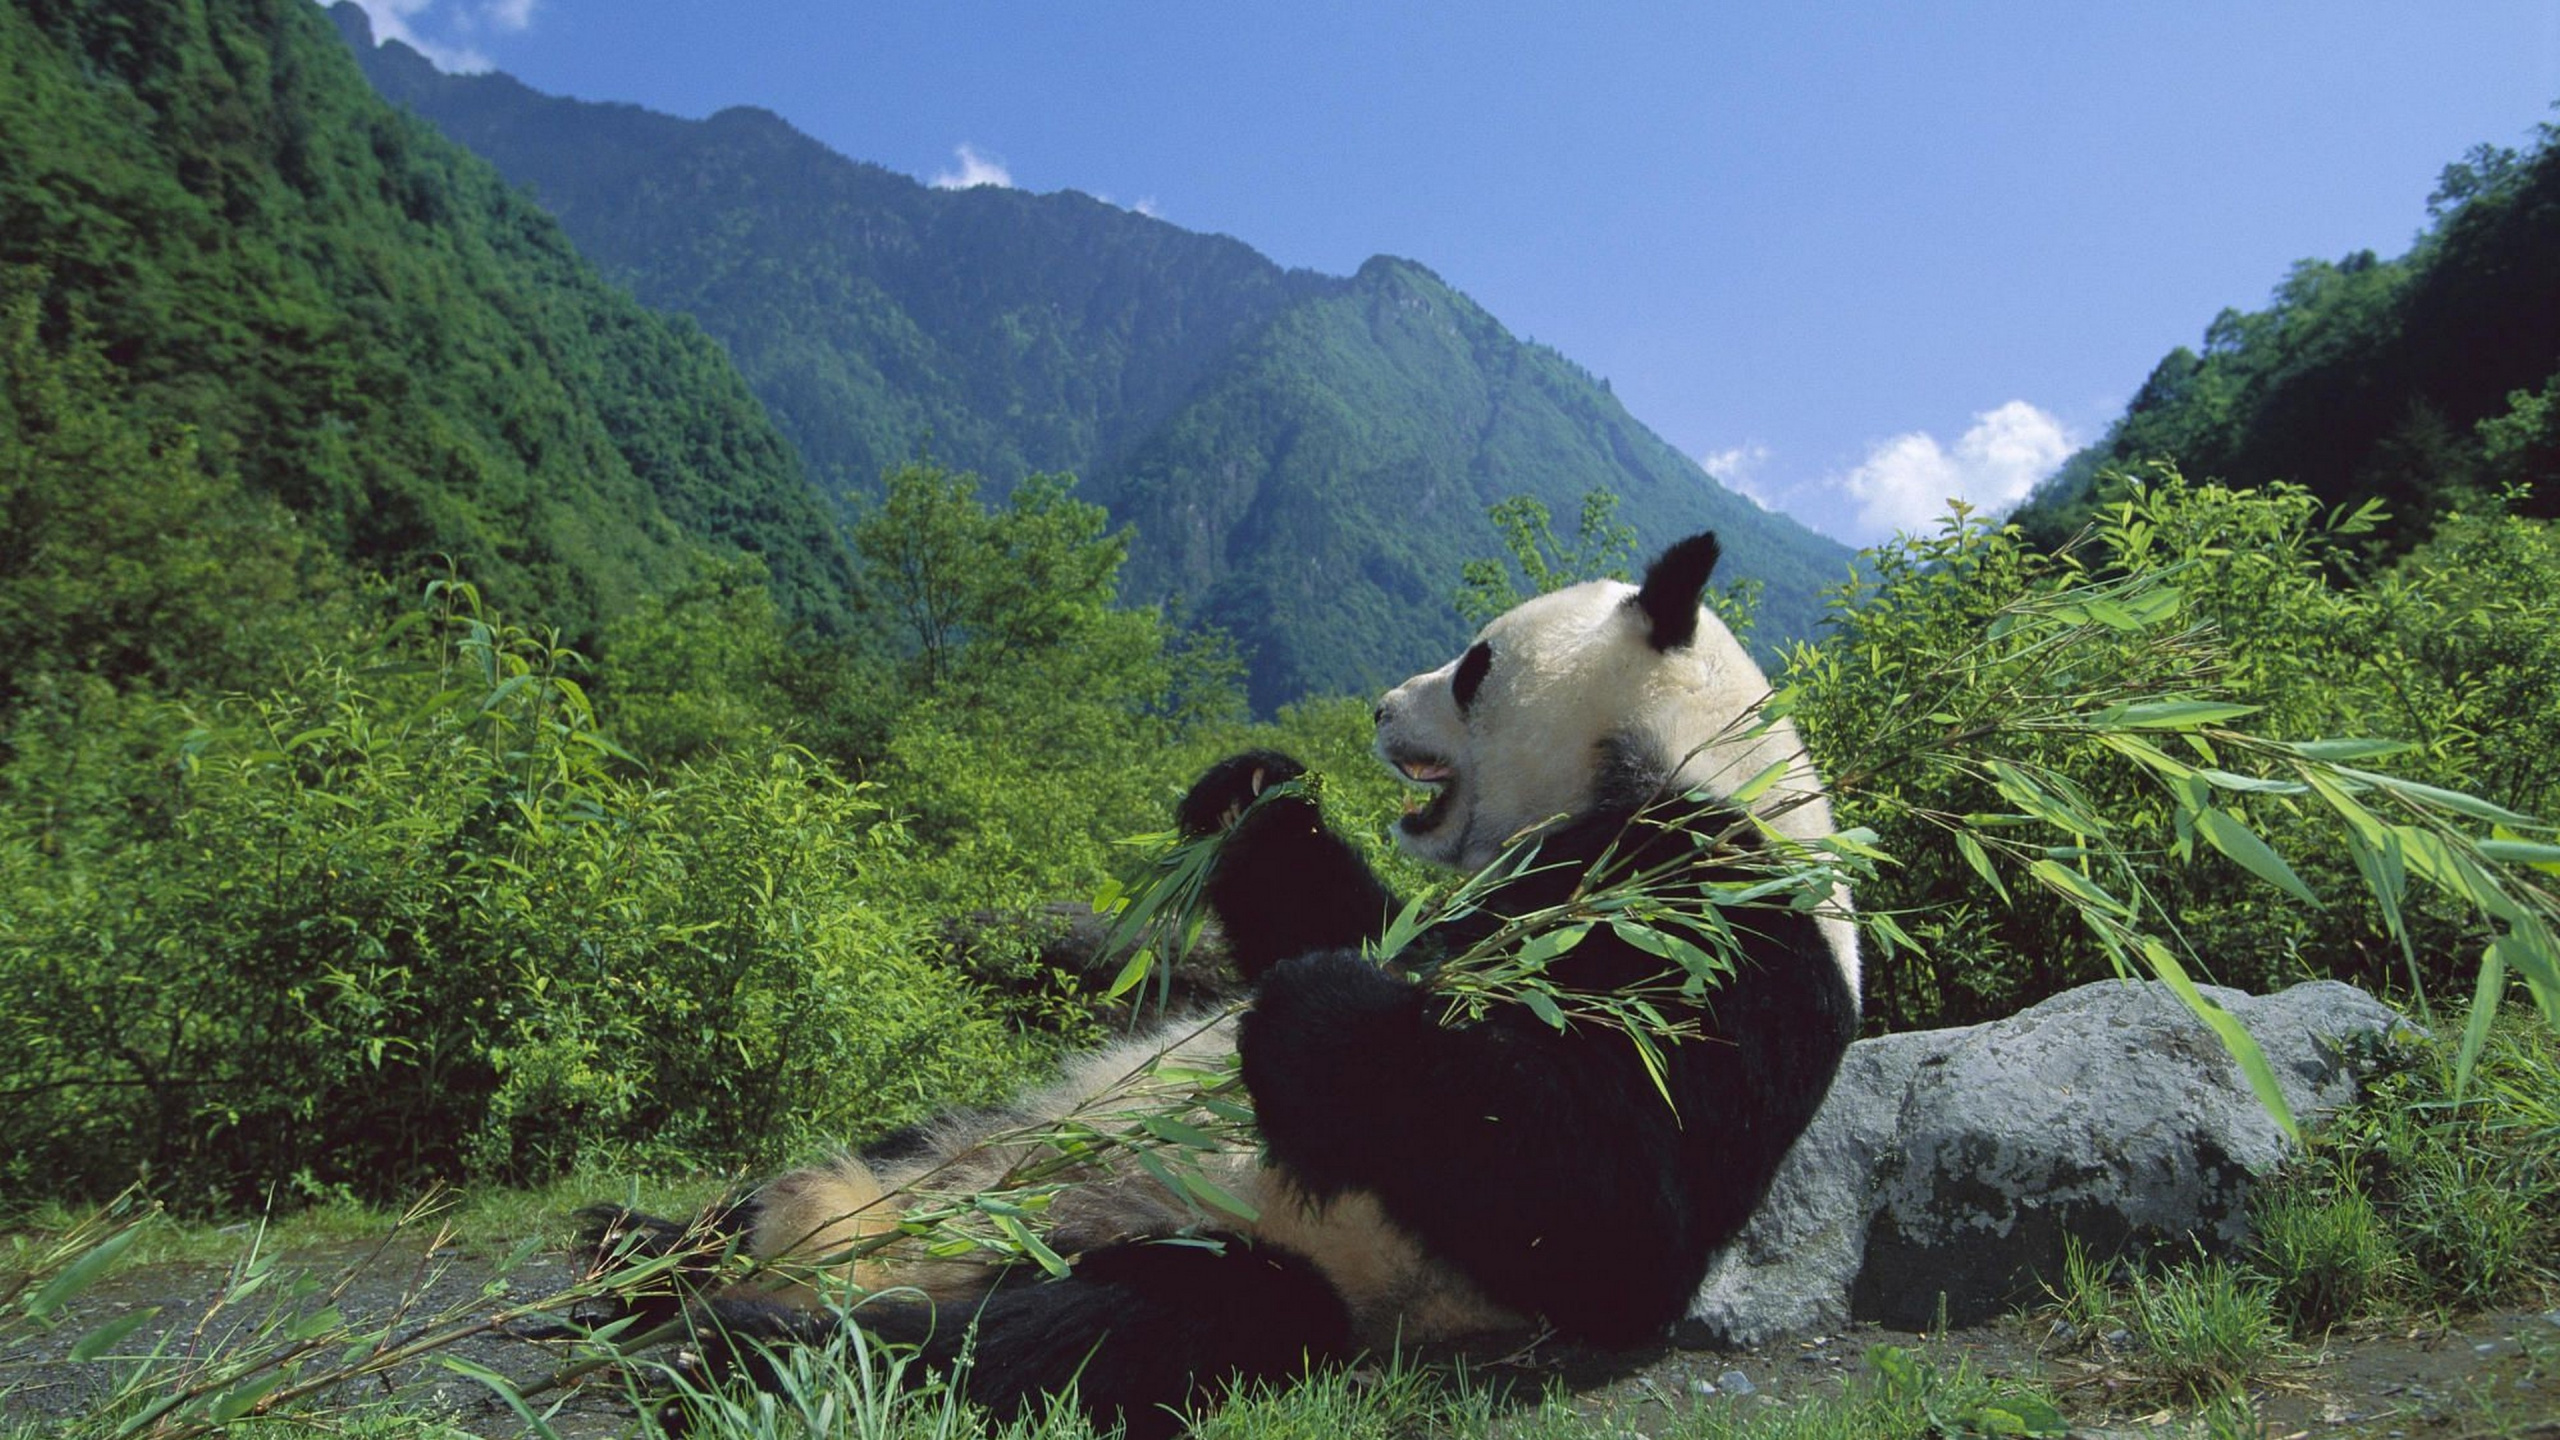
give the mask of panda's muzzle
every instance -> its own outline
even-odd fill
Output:
[[[1427,801],[1414,802],[1399,819],[1399,827],[1411,834],[1422,834],[1434,829],[1447,818],[1460,778],[1458,769],[1446,759],[1420,751],[1382,747],[1381,756],[1407,783],[1430,788],[1432,793]]]

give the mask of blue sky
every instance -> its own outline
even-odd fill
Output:
[[[380,32],[411,39],[449,69],[496,66],[544,90],[698,116],[735,103],[765,106],[840,152],[929,179],[1079,189],[1192,229],[1230,233],[1283,263],[1345,274],[1382,251],[1425,262],[1512,327],[1606,376],[1633,413],[1729,483],[1852,544],[1925,523],[1953,492],[1996,508],[2105,427],[2163,352],[2195,341],[2219,308],[2258,306],[2294,259],[2406,248],[2439,168],[2479,141],[2521,145],[2560,97],[2560,0],[2281,3],[1679,4],[1267,4],[1090,0],[784,4],[761,0],[362,0]]]

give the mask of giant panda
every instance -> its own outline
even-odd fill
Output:
[[[1560,1030],[1514,1003],[1464,1019],[1410,973],[1491,933],[1504,917],[1562,901],[1604,852],[1693,884],[1734,876],[1736,834],[1779,846],[1829,834],[1828,802],[1791,726],[1752,724],[1767,681],[1700,599],[1719,553],[1711,533],[1671,545],[1637,585],[1596,580],[1534,598],[1493,620],[1455,660],[1392,688],[1376,706],[1376,754],[1426,797],[1394,825],[1408,853],[1462,872],[1488,866],[1522,835],[1535,835],[1536,859],[1384,967],[1367,954],[1401,904],[1299,786],[1263,794],[1300,767],[1272,751],[1231,756],[1204,774],[1176,809],[1185,834],[1220,837],[1204,891],[1253,996],[1236,1020],[1199,1029],[1174,1047],[1197,1064],[1233,1052],[1256,1117],[1262,1153],[1212,1162],[1259,1218],[1212,1220],[1141,1173],[1095,1173],[1052,1205],[1048,1243],[1073,1263],[1066,1277],[875,1251],[849,1277],[873,1295],[849,1313],[864,1332],[946,1362],[971,1345],[966,1393],[1004,1413],[1068,1392],[1100,1422],[1125,1421],[1133,1435],[1169,1433],[1179,1407],[1240,1379],[1278,1381],[1365,1351],[1546,1322],[1563,1337],[1612,1347],[1645,1341],[1681,1318],[1714,1253],[1740,1231],[1825,1095],[1858,1021],[1859,964],[1845,892],[1812,907],[1734,910],[1736,971],[1695,1003],[1656,1002],[1704,1034],[1663,1047],[1659,1089],[1623,1032],[1586,1022]],[[1165,1038],[1146,1037],[1084,1059],[1056,1084],[998,1112],[956,1116],[842,1160],[782,1176],[728,1217],[777,1276],[818,1268],[896,1227],[901,1191],[963,1189],[1018,1160],[1001,1135],[1088,1104]],[[705,1302],[704,1363],[762,1373],[774,1345],[819,1342],[845,1322],[804,1287],[735,1288]],[[1599,927],[1549,966],[1559,989],[1606,992],[1659,980],[1667,963]],[[624,1214],[608,1230],[674,1233],[665,1223]]]

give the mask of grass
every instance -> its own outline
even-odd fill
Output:
[[[1197,1440],[1403,1440],[1423,1436],[1460,1440],[1625,1440],[1640,1433],[1652,1440],[1914,1440],[1975,1434],[2062,1438],[2068,1428],[2050,1398],[2031,1387],[1989,1379],[1964,1362],[1945,1371],[1898,1347],[1879,1346],[1869,1353],[1867,1366],[1837,1393],[1809,1394],[1777,1408],[1730,1400],[1691,1398],[1634,1416],[1590,1414],[1561,1393],[1523,1400],[1463,1373],[1395,1363],[1362,1372],[1331,1372],[1283,1389],[1250,1386],[1194,1420]],[[1092,1440],[1094,1431],[1078,1416],[1062,1411],[997,1427],[953,1400],[951,1390],[935,1382],[908,1384],[900,1358],[865,1352],[856,1343],[792,1362],[778,1394],[697,1396],[687,1434],[719,1440],[763,1440],[820,1435],[876,1440],[951,1440],[982,1435],[1017,1440]]]
[[[2266,1433],[2250,1397],[2335,1334],[2380,1333],[2485,1307],[2548,1308],[2560,1289],[2560,1043],[2528,1016],[2495,1027],[2470,1090],[2453,1094],[2449,1042],[2382,1055],[2366,1102],[2315,1131],[2307,1154],[2259,1191],[2254,1246],[2244,1255],[2136,1273],[2070,1250],[2042,1317],[2130,1385],[2117,1393],[2171,1405],[2197,1440],[2241,1440]],[[393,1380],[388,1399],[350,1408],[324,1380],[393,1372],[380,1355],[408,1344],[407,1376],[441,1356],[435,1325],[484,1326],[492,1306],[527,1314],[562,1297],[485,1293],[449,1316],[410,1310],[398,1326],[350,1321],[333,1300],[331,1265],[416,1264],[419,1251],[559,1242],[576,1207],[600,1198],[685,1214],[721,1191],[719,1180],[643,1185],[586,1177],[534,1191],[446,1195],[429,1218],[332,1203],[232,1225],[181,1225],[142,1205],[95,1216],[44,1210],[0,1247],[0,1337],[69,1324],[77,1291],[117,1264],[180,1262],[222,1266],[213,1314],[179,1347],[113,1340],[101,1347],[115,1399],[97,1415],[70,1421],[0,1420],[0,1440],[216,1434],[230,1410],[257,1417],[260,1436],[459,1435]],[[1412,1435],[1476,1440],[1910,1440],[1978,1434],[2062,1434],[2053,1394],[1915,1349],[1878,1345],[1846,1383],[1792,1389],[1785,1401],[1679,1395],[1612,1411],[1590,1397],[1518,1397],[1475,1376],[1397,1365],[1238,1395],[1199,1422],[1204,1440],[1361,1440]],[[737,1440],[824,1435],[866,1440],[1090,1440],[1090,1428],[1070,1412],[996,1426],[934,1381],[915,1385],[896,1356],[814,1350],[792,1358],[789,1384],[774,1394],[701,1397],[690,1433]],[[2470,1398],[2464,1419],[2482,1434],[2524,1433],[2548,1419],[2551,1402],[2505,1381]],[[2560,1368],[2560,1331],[2526,1338],[2525,1374],[2549,1385]],[[309,1391],[304,1404],[262,1403]]]
[[[2067,1241],[2062,1281],[2048,1288],[2053,1333],[2066,1347],[2100,1355],[2134,1382],[2130,1393],[2158,1393],[2209,1406],[2303,1358],[2276,1311],[2276,1287],[2264,1277],[2218,1259],[2204,1258],[2154,1271],[2094,1261],[2079,1244]]]
[[[2421,1043],[2385,1057],[2364,1101],[2313,1133],[2306,1155],[2261,1192],[2254,1216],[2258,1238],[2249,1265],[2270,1283],[2297,1336],[2310,1339],[2336,1326],[2440,1309],[2463,1310],[2549,1301],[2560,1294],[2560,1039],[2529,1014],[2508,1014],[2493,1027],[2470,1088],[2456,1096],[2450,1042]]]
[[[2130,1277],[2132,1336],[2143,1370],[2182,1397],[2200,1400],[2240,1393],[2248,1384],[2299,1358],[2274,1312],[2271,1286],[2221,1261],[2209,1260],[2148,1276],[2137,1270]]]
[[[373,1245],[394,1228],[430,1219],[461,1245],[507,1249],[531,1236],[561,1246],[571,1239],[575,1211],[605,1200],[658,1214],[686,1215],[703,1208],[735,1183],[717,1178],[645,1179],[580,1173],[535,1190],[491,1189],[434,1192],[400,1211],[337,1197],[239,1220],[183,1220],[156,1209],[140,1219],[138,1233],[122,1257],[123,1264],[233,1264],[248,1248],[326,1255]],[[0,1281],[36,1267],[51,1239],[72,1233],[93,1220],[96,1211],[48,1200],[17,1215],[0,1245]]]

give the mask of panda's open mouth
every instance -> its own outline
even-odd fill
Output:
[[[1418,752],[1394,751],[1382,756],[1407,782],[1430,790],[1429,798],[1411,797],[1398,825],[1409,834],[1426,834],[1445,821],[1452,806],[1459,777],[1456,767],[1441,758]]]

